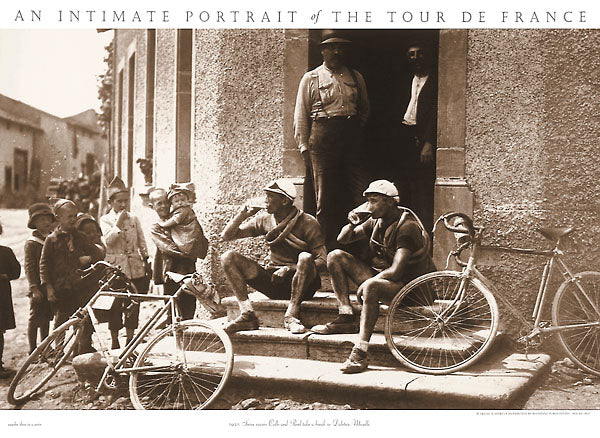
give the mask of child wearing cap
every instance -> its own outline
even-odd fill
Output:
[[[108,187],[108,203],[111,208],[108,213],[100,217],[99,221],[106,248],[106,261],[111,264],[120,267],[123,272],[131,281],[138,293],[143,294],[147,293],[149,286],[150,270],[147,245],[139,218],[128,210],[129,202],[129,192],[123,181],[116,176]],[[118,337],[120,329],[124,326],[126,330],[126,342],[128,343],[133,337],[139,321],[139,306],[135,305],[126,313],[124,319],[122,307],[123,301],[119,300],[116,307],[112,308],[109,320],[109,329],[111,333],[113,349],[121,348]]]
[[[10,371],[4,368],[2,360],[4,344],[4,331],[16,328],[12,299],[12,294],[10,282],[12,280],[18,279],[21,271],[21,267],[12,250],[8,247],[0,245],[0,378],[9,377]],[[0,224],[0,234],[2,234],[2,227]]]
[[[47,296],[49,301],[54,304],[54,327],[57,327],[63,323],[83,304],[79,286],[82,278],[77,270],[101,259],[102,255],[98,248],[88,241],[87,237],[76,229],[77,207],[72,200],[59,199],[54,206],[54,212],[59,226],[45,239],[40,260],[40,276],[41,284],[46,287]]]
[[[172,239],[181,252],[188,254],[192,257],[199,258],[204,258],[206,254],[207,245],[204,244],[205,238],[203,231],[191,206],[194,199],[193,185],[189,184],[172,184],[167,195],[171,205],[171,214],[169,218],[158,222],[160,227],[170,230]]]
[[[29,216],[27,226],[33,230],[31,235],[26,241],[24,247],[24,268],[29,287],[30,308],[27,332],[30,354],[37,347],[38,330],[41,341],[46,338],[49,332],[49,324],[52,317],[52,310],[46,294],[46,288],[42,286],[40,278],[40,260],[44,242],[55,226],[56,218],[49,204],[37,203],[30,206],[28,210]]]

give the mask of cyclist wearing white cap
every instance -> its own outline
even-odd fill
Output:
[[[311,298],[321,285],[319,272],[326,270],[326,253],[323,237],[318,223],[314,217],[299,210],[293,204],[297,192],[292,182],[280,178],[264,188],[266,195],[266,213],[256,214],[262,208],[249,205],[244,205],[234,218],[227,224],[222,234],[222,238],[227,241],[247,237],[265,235],[270,251],[268,262],[265,267],[235,251],[226,251],[221,258],[222,266],[240,306],[240,316],[224,326],[225,332],[232,333],[243,330],[258,330],[259,323],[248,297],[247,284],[273,299],[290,299],[284,319],[284,325],[291,333],[302,333],[307,331],[300,318],[300,302]]]
[[[379,302],[390,302],[404,284],[425,273],[434,271],[435,267],[430,256],[430,239],[419,219],[412,211],[398,206],[398,193],[396,187],[388,180],[378,180],[371,183],[363,194],[367,199],[371,217],[361,224],[358,215],[353,211],[348,214],[349,223],[343,227],[338,237],[339,243],[346,244],[363,239],[369,239],[371,259],[368,265],[347,252],[338,249],[328,253],[327,262],[333,288],[339,303],[339,314],[337,319],[327,324],[313,327],[311,331],[323,334],[346,333],[356,333],[356,319],[353,313],[348,294],[349,279],[359,286],[356,295],[363,303],[359,327],[359,337],[348,359],[340,369],[345,373],[355,373],[363,371],[367,368],[367,349],[379,312]]]

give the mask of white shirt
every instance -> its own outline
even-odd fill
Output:
[[[417,116],[417,109],[418,97],[428,78],[428,75],[420,77],[416,75],[413,78],[411,92],[411,98],[404,116],[402,123],[411,126],[415,126],[417,122],[416,118]]]

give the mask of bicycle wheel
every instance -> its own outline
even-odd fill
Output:
[[[575,327],[558,331],[558,337],[568,356],[582,369],[600,377],[600,272],[583,272],[575,275],[576,281],[568,280],[562,283],[557,292],[552,307],[552,317],[553,325],[557,327],[571,325]],[[587,323],[587,326],[580,326]]]
[[[406,285],[394,298],[389,308],[385,326],[385,335],[388,346],[393,355],[402,363],[413,370],[430,374],[445,374],[463,369],[471,365],[486,353],[494,341],[498,325],[498,309],[495,299],[489,290],[477,279],[464,279],[464,294],[461,301],[453,301],[459,292],[463,280],[461,273],[453,271],[441,271],[423,275]]]
[[[82,321],[78,318],[72,318],[65,322],[51,333],[31,354],[15,375],[10,385],[7,396],[8,402],[14,405],[22,404],[41,390],[51,379],[70,356],[78,342],[81,333],[80,326]]]
[[[233,350],[229,337],[221,328],[202,321],[184,321],[167,328],[152,339],[136,360],[129,382],[130,394],[133,405],[136,409],[204,409],[216,399],[230,377],[233,366]]]

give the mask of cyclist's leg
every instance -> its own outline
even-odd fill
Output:
[[[396,294],[403,286],[403,282],[394,282],[387,280],[373,278],[369,278],[361,284],[359,288],[362,293],[362,298],[363,304],[360,319],[359,340],[365,342],[369,342],[379,315],[380,302],[390,302]]]
[[[327,257],[327,265],[331,278],[331,283],[339,305],[340,314],[352,314],[352,309],[349,298],[349,280],[352,280],[358,286],[371,277],[376,273],[371,268],[348,252],[338,249],[329,253]]]

